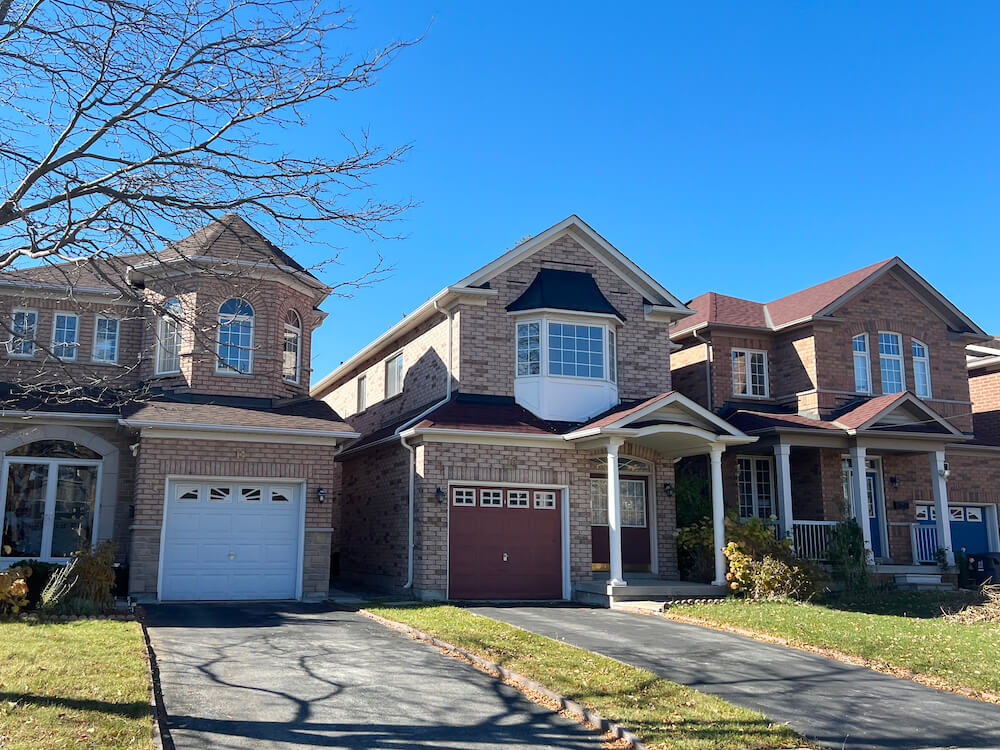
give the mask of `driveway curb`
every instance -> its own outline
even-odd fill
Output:
[[[596,712],[568,698],[521,674],[508,669],[469,651],[405,624],[388,619],[364,609],[359,609],[359,613],[387,627],[407,634],[416,639],[430,644],[452,655],[456,655],[473,663],[492,676],[500,678],[530,696],[529,692],[537,693],[558,704],[561,711],[565,711],[580,721],[596,728],[600,731],[628,743],[635,750],[648,750],[634,733],[618,724],[606,719]]]
[[[159,676],[159,670],[147,627],[145,613],[142,607],[137,607],[135,613],[135,619],[140,624],[147,653],[147,667],[150,678],[150,704],[152,711],[152,729],[154,746],[156,750],[176,750],[166,722],[166,713]]]

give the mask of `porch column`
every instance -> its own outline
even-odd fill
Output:
[[[868,499],[866,475],[866,447],[854,444],[850,449],[851,473],[850,488],[852,496],[854,517],[861,529],[865,548],[870,565],[874,565],[874,555],[871,537],[871,527],[868,506]]]
[[[793,512],[790,473],[790,446],[779,443],[774,446],[774,451],[776,462],[777,488],[779,497],[781,529],[785,537],[793,540]]]
[[[931,467],[933,495],[937,518],[938,546],[946,549],[946,557],[948,565],[954,565],[955,561],[950,523],[950,516],[945,465],[945,451],[936,451],[929,454]]]
[[[724,446],[713,445],[710,454],[713,531],[715,572],[714,585],[722,586],[726,585],[725,575],[726,571],[726,560],[722,549],[726,546],[724,521],[725,517],[722,468],[722,455],[725,450]]]
[[[618,458],[618,450],[623,441],[619,439],[614,439],[608,442],[607,454],[608,520],[609,534],[610,572],[609,585],[618,586],[626,585],[623,575],[622,544],[621,535],[621,506]]]

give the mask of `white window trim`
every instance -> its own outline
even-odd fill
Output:
[[[761,461],[767,462],[769,466],[769,479],[771,502],[771,512],[768,517],[773,516],[780,519],[780,510],[776,490],[776,478],[773,457],[756,455],[736,455],[737,503],[737,510],[740,519],[746,519],[755,518],[762,521],[767,520],[760,517],[759,513],[760,509],[757,481],[756,462]],[[751,461],[751,490],[752,516],[742,516],[742,506],[739,495],[739,461],[744,459]]]
[[[80,317],[78,313],[58,310],[53,311],[51,343],[53,353],[60,361],[71,362],[77,361],[81,346],[80,341]],[[74,329],[76,338],[74,342],[64,342],[60,344],[56,344],[56,336],[58,324],[58,320],[59,316],[76,319]],[[56,346],[65,346],[68,344],[72,344],[72,356],[59,356],[55,354]]]
[[[514,351],[515,377],[517,379],[537,378],[545,375],[545,337],[543,331],[545,327],[543,318],[532,319],[517,320],[515,324]],[[519,354],[518,345],[519,332],[520,326],[538,324],[539,334],[539,372],[535,374],[520,375],[517,371],[519,363],[518,358]]]
[[[157,317],[154,366],[154,375],[169,375],[181,373],[180,360],[181,351],[183,344],[183,329],[179,320],[172,318],[162,313]],[[177,351],[177,355],[178,365],[177,369],[168,370],[163,368],[162,364],[164,356],[164,348],[162,343],[165,337],[164,330],[164,326],[168,323],[172,323],[178,326],[179,337]],[[178,299],[177,305],[183,312],[183,308]],[[164,304],[164,310],[171,306]],[[177,298],[169,298],[168,303]]]
[[[556,380],[564,379],[576,382],[601,383],[608,383],[616,389],[620,374],[616,363],[616,380],[610,380],[608,339],[609,331],[615,336],[616,354],[618,342],[614,324],[608,320],[608,316],[598,315],[593,319],[581,320],[566,316],[544,315],[536,318],[516,319],[513,345],[514,351],[514,375],[516,380],[527,380],[535,378],[548,378]],[[602,374],[600,378],[576,375],[549,374],[549,327],[551,323],[563,325],[578,325],[601,328],[603,333],[601,337],[603,351]],[[536,322],[539,326],[540,352],[540,372],[536,375],[517,375],[517,331],[519,326]]]
[[[922,341],[911,337],[911,354],[913,362],[913,370],[914,392],[919,398],[928,399],[933,398],[933,391],[929,355],[930,349],[928,345]],[[917,376],[917,362],[923,363],[926,369],[927,389],[927,394],[921,394],[917,392],[918,385]],[[919,357],[912,354],[912,348],[915,343],[923,348],[926,355]]]
[[[398,350],[393,354],[387,357],[383,361],[383,391],[385,400],[391,399],[402,394],[404,389],[405,365],[405,361],[402,350]],[[389,367],[396,359],[400,359],[399,376],[399,390],[394,393],[390,394],[388,390],[389,382]]]
[[[497,488],[481,488],[476,491],[479,498],[479,506],[483,508],[488,508],[495,509],[504,507],[504,490]],[[490,495],[491,500],[495,499],[499,502],[492,502],[488,503],[484,502],[484,493],[491,493]],[[497,493],[495,498],[492,493]]]
[[[302,341],[302,318],[296,311],[292,310],[300,322],[298,327],[291,325],[285,320],[283,330],[284,333],[295,333],[296,337],[295,370],[294,377],[289,377],[282,373],[282,380],[286,382],[298,385],[301,379]],[[282,359],[284,358],[284,337],[282,337]],[[282,370],[284,370],[284,362],[282,361]]]
[[[526,489],[508,489],[505,491],[508,508],[523,509],[527,509],[531,508],[531,491]],[[523,495],[523,497],[519,497],[518,500],[523,500],[523,504],[511,504],[511,498],[512,494]]]
[[[879,338],[883,334],[890,335],[896,337],[899,343],[900,355],[882,354],[880,341],[878,341],[879,349],[880,379],[880,388],[883,395],[887,395],[884,386],[881,370],[881,362],[882,358],[893,359],[898,360],[900,364],[900,377],[901,389],[899,393],[907,391],[905,372],[905,361],[903,343],[903,336],[899,333],[881,330],[877,332]]]
[[[617,338],[617,333],[614,327],[609,325],[606,330],[606,349],[607,379],[613,384],[617,385],[618,379],[618,361]]]
[[[452,497],[452,505],[458,507],[474,507],[477,505],[478,495],[476,488],[464,487],[451,487]],[[459,493],[466,493],[471,491],[471,502],[466,502],[467,498],[463,497],[462,501],[460,502],[458,497]]]
[[[871,360],[871,354],[870,337],[866,332],[853,336],[851,340],[852,362],[855,366],[854,371],[855,388],[857,384],[856,369],[856,360],[862,355],[866,363],[867,387],[866,391],[854,391],[866,395],[873,395],[873,390]],[[865,351],[861,352],[854,350],[854,340],[858,338],[863,338],[865,345]]]
[[[362,413],[367,407],[367,381],[366,374],[361,374],[356,379],[356,413]]]
[[[556,492],[551,490],[537,490],[532,493],[533,502],[531,506],[535,509],[546,510],[555,510],[558,503],[558,496]]]
[[[92,362],[103,364],[117,364],[120,350],[121,340],[121,318],[114,316],[102,314],[95,315],[92,351]],[[112,359],[102,359],[97,356],[98,348],[97,344],[98,342],[99,322],[102,320],[116,321],[115,348],[115,357]]]
[[[256,309],[249,301],[241,297],[230,297],[220,304],[217,313],[218,330],[216,336],[216,354],[215,373],[219,375],[246,377],[253,375],[256,328]],[[242,321],[250,321],[250,340],[248,348],[248,366],[244,373],[223,362],[221,354],[221,330],[224,325]],[[250,307],[252,315],[223,314],[220,307],[231,299],[237,299]]]
[[[37,342],[39,323],[39,313],[37,309],[24,307],[14,307],[11,312],[11,329],[10,336],[7,347],[7,356],[12,358],[29,359],[34,357],[37,349]],[[31,335],[32,352],[29,354],[11,352],[9,347],[14,338],[13,327],[14,316],[19,313],[34,314],[35,318],[35,323]]]
[[[760,399],[770,399],[769,371],[769,363],[768,352],[765,350],[761,350],[733,347],[730,353],[730,360],[732,387],[733,395],[741,398]],[[751,366],[750,363],[751,355],[755,354],[759,354],[763,355],[764,378],[764,394],[742,393],[736,391],[736,386],[735,369],[732,365],[733,361],[733,356],[737,353],[743,353],[745,356],[746,368],[746,381],[748,391],[752,390]]]

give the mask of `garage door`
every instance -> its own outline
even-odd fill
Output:
[[[562,597],[561,492],[552,489],[457,486],[451,488],[449,534],[449,597],[453,599],[558,599]]]
[[[161,582],[159,595],[161,600],[247,600],[295,598],[299,578],[300,514],[301,490],[298,485],[245,482],[172,480],[168,483],[164,547],[161,553]]]

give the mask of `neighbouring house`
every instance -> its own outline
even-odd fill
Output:
[[[674,462],[687,455],[706,454],[717,476],[722,476],[723,454],[756,441],[675,389],[672,383],[670,325],[695,313],[576,216],[571,216],[447,287],[318,382],[312,390],[363,435],[337,456],[342,470],[340,572],[345,576],[391,590],[409,590],[423,598],[484,599],[555,599],[575,597],[603,602],[627,592],[648,596],[666,593],[678,575],[675,541]],[[716,482],[717,546],[723,540],[721,482]],[[718,552],[716,583],[725,572]]]
[[[0,273],[0,316],[5,322],[0,430],[2,462],[0,567],[24,558],[61,562],[81,546],[111,540],[132,596],[165,600],[228,600],[326,597],[328,591],[331,551],[339,531],[337,446],[358,436],[326,403],[309,397],[311,337],[325,316],[317,308],[330,289],[239,217],[230,214],[160,252],[24,268]],[[73,385],[60,398],[58,384]]]
[[[1000,432],[996,428],[1000,397],[985,404],[988,379],[1000,360],[1000,350],[980,362],[965,357],[991,338],[900,258],[892,258],[765,304],[709,292],[686,303],[695,313],[674,323],[670,338],[679,348],[671,357],[675,388],[758,441],[725,454],[722,471],[726,509],[742,518],[756,517],[774,522],[778,531],[791,537],[799,556],[825,560],[830,529],[842,518],[857,518],[878,571],[885,574],[917,572],[909,566],[954,560],[954,550],[999,551],[997,512],[1000,493],[994,481],[1000,466]],[[686,459],[683,469],[708,472],[699,459]]]

